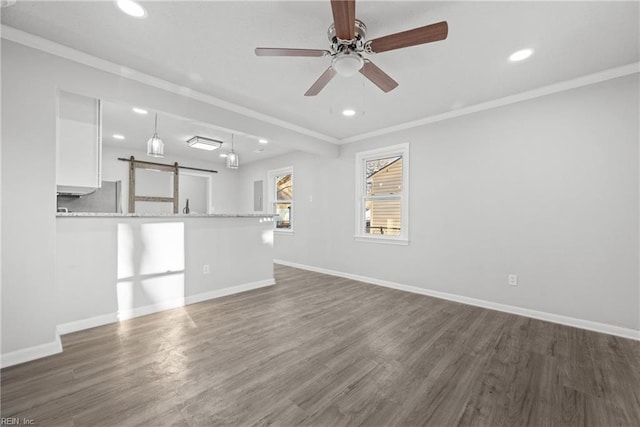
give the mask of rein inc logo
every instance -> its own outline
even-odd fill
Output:
[[[4,417],[0,418],[0,425],[35,425],[35,423],[33,419],[26,418],[8,417]]]

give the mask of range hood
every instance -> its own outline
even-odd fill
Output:
[[[57,196],[57,212],[83,212],[106,213],[122,213],[121,202],[121,181],[102,181],[101,187],[89,194],[79,195],[76,190],[76,194],[63,194],[59,193]],[[89,188],[87,187],[80,187],[82,192]]]
[[[58,195],[81,196],[93,193],[98,189],[93,187],[74,186],[58,185],[56,190]]]

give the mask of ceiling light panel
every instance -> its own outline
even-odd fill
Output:
[[[222,141],[217,140],[204,137],[200,136],[194,136],[187,141],[187,143],[191,148],[195,148],[210,151],[220,148],[222,145]]]

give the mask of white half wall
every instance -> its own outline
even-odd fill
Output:
[[[55,332],[53,341],[0,354],[1,368],[62,352],[60,335],[199,302],[273,285],[273,242],[270,218],[199,217],[58,217],[56,230],[55,291],[55,299],[49,302],[53,314],[47,327]]]
[[[253,180],[266,179],[268,170],[293,165],[295,172],[295,233],[275,235],[275,256],[279,260],[483,301],[640,331],[639,228],[639,75],[632,75],[342,146],[340,158],[329,159],[298,153],[249,165],[242,170],[241,192],[246,195],[239,209],[251,210]],[[410,245],[398,246],[354,241],[355,154],[360,151],[406,142],[410,142]],[[519,286],[508,286],[507,275],[517,273]]]
[[[273,252],[270,223],[257,218],[214,218],[58,217],[57,223],[55,288],[57,313],[52,327],[78,322],[97,317],[107,319],[116,315],[122,319],[139,315],[146,310],[156,311],[182,305],[193,297],[252,283],[273,282]],[[208,273],[202,269],[208,265]]]
[[[63,351],[59,335],[199,302],[273,285],[273,242],[270,218],[199,217],[57,217],[57,228],[55,270],[55,299],[49,302],[52,314],[46,327],[54,331],[54,339],[49,342],[0,354],[0,369]]]

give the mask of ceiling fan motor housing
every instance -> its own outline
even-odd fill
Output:
[[[356,51],[360,51],[364,50],[364,40],[367,30],[366,26],[361,20],[355,19],[355,38],[352,40],[344,40],[337,38],[336,33],[335,24],[331,24],[327,32],[327,36],[332,45],[332,50],[336,53],[340,52],[346,49],[351,49]]]

